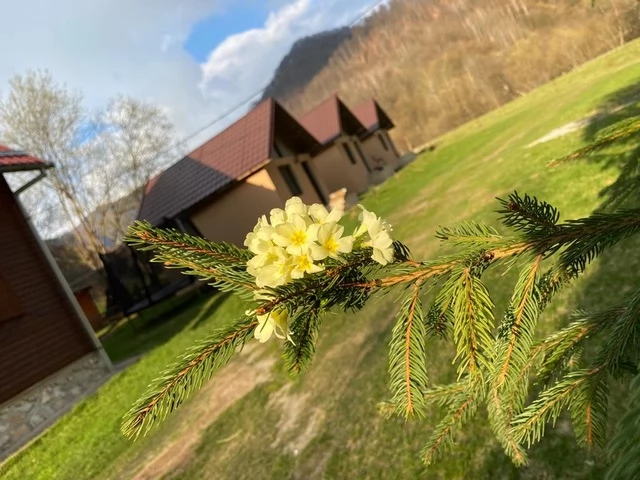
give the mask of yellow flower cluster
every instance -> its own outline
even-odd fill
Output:
[[[391,227],[384,221],[362,207],[359,217],[360,224],[352,235],[344,235],[344,227],[338,223],[343,218],[343,212],[335,209],[330,212],[321,204],[305,205],[299,197],[293,197],[287,201],[284,209],[272,209],[268,219],[265,214],[260,218],[254,229],[246,237],[244,244],[255,256],[247,262],[247,271],[256,278],[256,286],[261,287],[277,287],[295,279],[324,270],[324,262],[327,258],[340,259],[342,254],[351,253],[356,243],[364,247],[371,247],[373,251],[372,259],[384,266],[393,261],[393,242],[390,235]],[[276,311],[258,318],[260,325],[255,331],[255,335],[262,343],[274,334],[280,338],[288,338],[287,316],[285,311]]]

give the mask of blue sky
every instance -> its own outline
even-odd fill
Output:
[[[92,109],[103,108],[112,97],[122,94],[153,102],[162,108],[175,125],[179,137],[187,137],[194,132],[203,130],[183,147],[175,149],[175,161],[246,112],[244,108],[208,128],[203,127],[267,84],[280,61],[298,38],[345,25],[377,2],[373,0],[96,0],[82,2],[77,0],[22,0],[3,4],[3,16],[12,20],[3,24],[3,38],[11,39],[10,45],[2,50],[0,66],[0,95],[7,90],[8,81],[15,73],[23,73],[30,69],[48,69],[55,80],[83,93],[85,105]]]
[[[371,0],[95,0],[84,2],[73,0],[24,0],[3,5],[3,14],[13,21],[3,24],[3,37],[12,39],[11,47],[3,50],[0,65],[0,93],[4,91],[10,76],[31,69],[48,69],[55,79],[83,92],[86,105],[99,109],[114,95],[123,94],[154,102],[165,109],[181,136],[187,136],[237,104],[269,81],[280,60],[298,38],[346,24],[376,2]],[[231,117],[202,132],[193,142],[203,142],[235,118]]]
[[[184,43],[184,49],[199,63],[204,62],[213,49],[231,35],[240,33],[247,30],[258,28],[264,24],[269,12],[268,4],[264,3],[248,8],[246,4],[235,3],[220,12],[216,12],[201,20],[194,25],[188,37]]]

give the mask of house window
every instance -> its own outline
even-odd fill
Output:
[[[279,170],[293,196],[297,196],[302,194],[302,190],[290,166],[288,165],[279,166]]]
[[[349,159],[352,164],[356,164],[357,163],[352,151],[350,147],[347,143],[343,143],[342,145]]]
[[[367,160],[358,142],[355,143],[356,150],[357,150],[359,155],[368,171],[371,172],[371,169]]]
[[[382,133],[378,135],[378,136],[385,150],[389,151],[389,147],[385,138],[383,134]]]
[[[14,318],[22,315],[24,312],[18,300],[10,289],[8,283],[4,278],[0,277],[0,304],[2,307],[0,310],[0,322]]]

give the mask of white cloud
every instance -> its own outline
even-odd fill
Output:
[[[97,108],[104,106],[109,98],[117,94],[125,94],[156,103],[166,110],[182,137],[197,131],[268,83],[277,65],[296,39],[329,28],[345,25],[371,4],[372,0],[267,0],[272,11],[261,28],[252,29],[229,37],[213,50],[204,64],[200,65],[181,47],[196,23],[216,12],[223,13],[232,2],[242,2],[248,8],[266,5],[260,0],[113,0],[23,0],[3,4],[3,44],[0,68],[0,93],[6,89],[7,82],[13,74],[36,68],[49,69],[55,79],[83,92],[87,106]],[[245,112],[243,108],[197,135],[187,144],[192,147],[204,141]]]
[[[202,65],[202,80],[200,87],[208,99],[214,99],[216,104],[229,108],[267,84],[279,62],[298,38],[328,29],[346,25],[371,5],[371,0],[294,0],[282,5],[270,14],[263,27],[249,30],[229,37],[216,48]]]
[[[48,68],[56,79],[83,91],[88,105],[94,107],[102,106],[110,96],[121,93],[156,102],[167,109],[181,134],[186,135],[198,129],[268,83],[277,64],[297,38],[326,29],[343,25],[363,10],[372,0],[279,0],[269,3],[273,9],[262,28],[252,29],[229,37],[213,50],[204,65],[199,65],[180,47],[195,24],[218,10],[223,13],[232,1],[242,1],[249,9],[261,3],[249,0],[98,0],[83,2],[76,0],[28,0],[19,2],[10,2],[3,6],[3,17],[11,20],[3,23],[4,48],[0,68],[0,93],[12,75],[30,68]],[[200,136],[200,140],[220,129],[226,122],[221,122]]]

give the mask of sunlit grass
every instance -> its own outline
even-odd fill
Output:
[[[254,479],[309,478],[475,478],[602,478],[601,458],[578,448],[565,421],[532,451],[530,465],[518,473],[498,447],[482,417],[464,427],[452,452],[426,472],[420,458],[421,449],[441,413],[435,410],[425,422],[407,423],[400,419],[386,420],[377,414],[377,402],[387,399],[387,349],[395,307],[392,295],[371,304],[359,316],[336,314],[325,319],[316,357],[312,370],[292,383],[275,367],[271,382],[263,383],[231,407],[206,429],[188,461],[173,472],[176,478]],[[433,237],[438,227],[469,219],[482,219],[498,227],[495,196],[503,196],[515,189],[537,196],[559,207],[563,219],[588,215],[602,203],[600,192],[618,176],[617,164],[583,161],[552,167],[549,162],[586,142],[581,131],[529,148],[525,146],[556,128],[595,112],[607,96],[640,80],[640,43],[636,42],[545,86],[508,105],[435,141],[437,146],[365,196],[363,204],[392,221],[395,236],[407,244],[419,259],[436,258],[443,249]],[[142,467],[145,461],[177,434],[189,417],[189,404],[146,440],[131,444],[118,433],[120,418],[157,372],[185,348],[216,325],[230,321],[244,309],[238,300],[230,296],[214,311],[193,320],[207,305],[200,300],[170,322],[173,326],[184,323],[137,364],[115,378],[0,471],[2,479],[129,478]],[[539,326],[543,333],[566,321],[566,313],[577,306],[600,307],[618,301],[640,278],[640,248],[636,239],[630,239],[597,261],[573,288],[560,295],[545,313]],[[429,366],[432,382],[450,382],[455,374],[450,343],[430,341]],[[493,271],[488,285],[497,305],[497,318],[511,294],[514,272]]]

